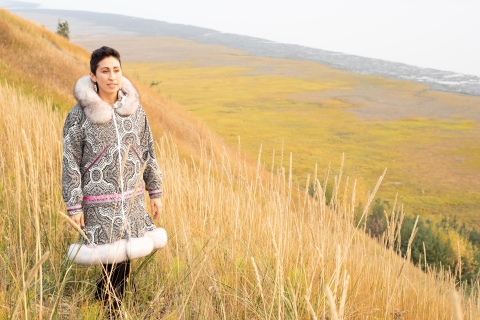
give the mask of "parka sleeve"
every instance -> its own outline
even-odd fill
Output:
[[[81,117],[81,110],[78,110],[78,107],[74,107],[65,120],[63,131],[63,146],[62,169],[62,195],[69,215],[83,213],[82,204],[83,196],[80,167],[83,154],[83,147],[84,135],[80,125]]]
[[[144,132],[142,140],[143,150],[142,158],[146,165],[144,172],[143,177],[145,184],[147,190],[151,199],[158,198],[162,196],[163,175],[158,165],[155,154],[153,137],[151,131],[148,121],[144,112],[145,120],[145,125]]]

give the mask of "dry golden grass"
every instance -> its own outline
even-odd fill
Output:
[[[143,319],[225,319],[229,318],[252,319],[336,319],[450,319],[455,306],[455,316],[462,312],[472,320],[480,316],[479,305],[475,294],[468,295],[461,287],[457,289],[463,297],[452,304],[454,279],[434,270],[424,273],[410,263],[366,236],[353,225],[354,182],[340,176],[329,179],[335,181],[334,201],[327,207],[322,189],[327,180],[322,173],[309,179],[318,185],[315,199],[302,192],[291,179],[291,157],[279,155],[271,179],[261,179],[262,165],[252,170],[241,156],[230,158],[225,154],[218,161],[201,145],[199,162],[182,159],[170,137],[166,136],[159,140],[157,154],[165,179],[164,211],[160,223],[169,232],[170,240],[166,248],[148,258],[135,261],[137,296],[128,296],[121,312],[124,318]],[[40,318],[70,318],[97,319],[105,312],[93,299],[93,288],[99,273],[98,267],[73,266],[64,260],[67,245],[76,238],[76,233],[57,212],[64,210],[61,195],[60,174],[62,113],[51,110],[50,103],[34,100],[5,85],[0,85],[0,183],[0,223],[3,239],[0,245],[0,295],[1,300],[0,317],[25,319]],[[390,226],[390,238],[395,236],[396,226]]]
[[[292,181],[292,155],[278,155],[271,161],[274,174],[266,174],[262,165],[254,166],[247,162],[240,150],[234,153],[200,123],[172,102],[134,81],[142,94],[142,100],[158,142],[158,158],[165,177],[164,212],[160,223],[169,232],[170,242],[164,250],[134,262],[138,292],[135,297],[128,296],[121,312],[122,318],[143,319],[176,319],[181,318],[224,319],[228,318],[353,319],[450,319],[452,315],[474,319],[480,315],[477,289],[467,293],[459,286],[460,299],[454,295],[455,279],[434,270],[424,273],[410,263],[366,236],[353,225],[354,183],[340,176],[330,179],[335,186],[333,203],[327,207],[322,190],[328,179],[317,178],[317,173],[307,180],[317,182],[317,195],[313,199]],[[3,232],[0,247],[0,318],[24,319],[67,318],[98,319],[105,312],[93,299],[93,289],[100,270],[96,267],[73,266],[64,259],[67,247],[78,235],[59,213],[65,209],[61,196],[61,131],[66,110],[73,104],[70,92],[76,79],[88,71],[86,52],[61,38],[4,11],[0,11],[0,73],[14,88],[2,82],[0,88],[0,227]],[[395,236],[396,226],[390,225],[388,240]]]
[[[0,10],[0,78],[3,82],[6,78],[14,86],[22,88],[22,91],[45,99],[49,97],[51,103],[57,107],[62,106],[73,105],[74,101],[71,94],[74,82],[82,75],[86,73],[85,67],[88,63],[89,56],[86,51],[77,49],[78,47],[62,37],[54,34],[43,27],[36,25],[10,13],[5,10]]]

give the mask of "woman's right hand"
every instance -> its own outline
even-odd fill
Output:
[[[83,213],[79,213],[77,214],[71,215],[70,218],[73,222],[77,224],[78,226],[83,227],[85,226],[84,221],[84,215]]]

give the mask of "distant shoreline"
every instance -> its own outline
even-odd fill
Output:
[[[480,77],[471,75],[460,74],[456,72],[444,71],[427,68],[422,68],[400,63],[317,49],[297,45],[278,43],[269,40],[233,34],[223,33],[210,29],[180,24],[176,24],[155,20],[131,17],[122,15],[69,10],[37,9],[30,4],[13,1],[7,1],[7,9],[28,19],[44,25],[54,32],[59,17],[70,22],[72,38],[76,32],[83,35],[98,31],[99,26],[104,34],[173,37],[191,40],[201,43],[221,45],[240,50],[247,51],[254,56],[289,59],[315,62],[345,71],[361,74],[376,75],[399,80],[416,82],[428,86],[431,90],[454,93],[471,96],[480,96]],[[451,80],[456,78],[461,78],[461,80]],[[12,7],[13,3],[18,5]],[[25,6],[19,8],[20,4]]]

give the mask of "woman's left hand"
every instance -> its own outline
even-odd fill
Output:
[[[156,199],[151,199],[151,206],[152,214],[154,219],[158,219],[160,216],[162,209],[162,205],[161,198],[154,198]]]

